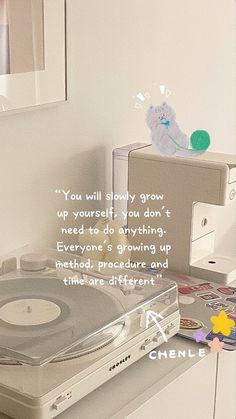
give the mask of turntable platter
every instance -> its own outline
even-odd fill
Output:
[[[87,339],[83,342],[70,350],[64,354],[57,357],[53,360],[51,362],[55,363],[69,360],[83,356],[89,354],[98,350],[106,346],[116,339],[120,335],[124,328],[125,323],[119,323],[113,326],[112,326],[92,337]],[[9,365],[21,365],[20,363],[15,361],[10,358],[6,357],[1,357],[0,353],[0,364]]]
[[[0,281],[0,352],[5,360],[7,356],[16,361],[37,365],[51,361],[56,357],[61,356],[61,360],[70,357],[78,356],[95,350],[111,342],[123,329],[123,322],[118,320],[124,313],[124,309],[120,301],[111,294],[104,291],[87,285],[79,286],[65,286],[63,280],[53,277],[29,277],[5,280]],[[114,323],[117,319],[118,324]]]
[[[60,307],[56,304],[52,302],[46,300],[40,299],[21,299],[17,300],[7,303],[0,308],[0,319],[10,325],[19,326],[32,326],[44,324],[49,323],[55,320],[60,316],[61,312]]]
[[[59,362],[82,356],[94,352],[107,345],[113,341],[120,335],[124,328],[125,323],[119,323],[115,325],[110,327],[96,335],[91,338],[86,339],[86,340],[74,348],[70,350],[65,354],[58,357],[51,362]]]

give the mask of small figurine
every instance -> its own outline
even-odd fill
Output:
[[[206,151],[210,144],[210,136],[206,131],[200,130],[194,132],[189,140],[188,136],[181,131],[175,119],[176,117],[175,113],[171,107],[164,102],[162,105],[157,107],[151,106],[147,113],[146,120],[147,124],[151,131],[152,143],[158,148],[161,153],[165,155],[188,156],[192,155],[193,156],[199,155]],[[193,148],[188,148],[190,143]]]

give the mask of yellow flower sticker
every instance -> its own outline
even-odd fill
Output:
[[[210,319],[214,326],[213,329],[214,334],[221,333],[225,336],[229,336],[231,334],[231,330],[235,325],[235,321],[229,318],[225,311],[220,311],[219,315],[217,316],[212,316]]]

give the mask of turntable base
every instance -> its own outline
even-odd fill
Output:
[[[124,336],[117,339],[121,342],[112,341],[109,345],[96,351],[96,359],[94,352],[79,358],[82,362],[80,366],[75,359],[50,364],[40,367],[33,367],[39,369],[36,380],[43,379],[42,374],[50,380],[55,379],[56,376],[64,376],[65,380],[62,384],[38,398],[31,398],[24,394],[15,391],[5,390],[3,395],[0,391],[0,402],[1,410],[7,414],[18,419],[50,419],[54,418],[111,378],[115,377],[118,373],[124,370],[146,354],[158,346],[163,343],[163,337],[157,333],[156,327],[154,326],[148,330],[128,341],[124,340]],[[23,366],[11,366],[11,374],[18,380],[25,382],[27,376],[29,377],[31,367]],[[165,325],[163,324],[164,329],[170,327],[170,337],[176,334],[179,329],[179,318],[174,314]],[[9,366],[2,366],[0,369],[4,368],[3,373],[8,373]],[[130,330],[131,336],[135,332]],[[150,344],[145,347],[146,341]],[[30,380],[32,386],[33,376]],[[77,375],[72,373],[77,370]]]
[[[126,292],[124,288],[107,285],[100,287],[87,285],[96,274],[87,275],[77,271],[72,274],[84,277],[85,285],[76,287],[66,287],[63,280],[65,272],[52,268],[52,260],[57,260],[58,253],[54,251],[44,250],[44,260],[50,260],[50,264],[41,271],[29,270],[27,262],[27,273],[20,264],[20,256],[17,269],[0,276],[0,410],[10,416],[20,419],[53,419],[85,396],[141,358],[162,343],[167,335],[169,339],[179,331],[180,320],[176,284],[167,280],[155,280],[153,285],[135,288]],[[143,319],[149,309],[161,316],[160,324],[163,334],[154,322],[146,326]],[[135,277],[154,278],[146,274],[134,272]],[[129,270],[126,275],[132,275]],[[34,263],[29,264],[34,268]],[[32,262],[30,257],[26,258]]]

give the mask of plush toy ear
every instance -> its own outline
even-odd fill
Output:
[[[146,122],[149,128],[152,129],[153,123],[155,116],[155,109],[153,105],[151,105],[148,110],[146,116]]]

